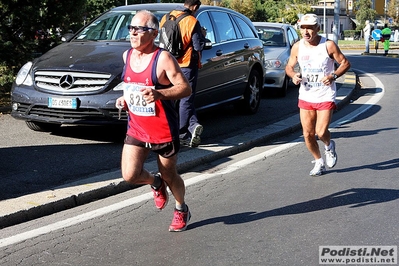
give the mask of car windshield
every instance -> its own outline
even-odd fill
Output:
[[[258,35],[261,40],[262,40],[264,45],[267,46],[277,46],[281,47],[286,46],[286,42],[283,30],[281,29],[275,28],[259,27],[257,26]]]
[[[74,40],[79,41],[85,40],[94,41],[129,41],[129,31],[127,27],[131,22],[132,17],[139,11],[135,10],[133,11],[118,12],[114,11],[108,12],[97,19],[90,24],[86,27],[78,34]],[[159,20],[168,12],[166,11],[152,11]]]

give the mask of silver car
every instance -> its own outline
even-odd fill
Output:
[[[286,95],[290,80],[284,71],[289,58],[293,44],[300,40],[295,28],[288,24],[264,22],[253,22],[254,25],[258,32],[258,36],[262,40],[265,54],[265,78],[264,83],[265,93],[269,90],[275,90],[279,96],[284,97]],[[299,65],[298,70],[299,72]]]

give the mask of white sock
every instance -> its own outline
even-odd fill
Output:
[[[330,150],[332,148],[332,144],[330,140],[330,143],[327,147],[325,144],[325,150]]]

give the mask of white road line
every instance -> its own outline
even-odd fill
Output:
[[[332,122],[330,127],[335,128],[352,121],[357,117],[368,110],[369,109],[374,105],[384,96],[385,90],[384,86],[380,80],[373,75],[359,70],[356,70],[356,72],[362,73],[369,76],[375,83],[377,91],[367,102],[353,112],[338,120],[333,123]]]
[[[6,238],[0,239],[0,247],[3,247],[18,243],[32,238],[58,230],[84,222],[89,220],[127,207],[141,202],[151,200],[153,196],[151,192],[101,208],[74,217],[25,232]],[[219,175],[231,173],[252,163],[263,159],[295,146],[296,145],[303,142],[303,138],[301,137],[291,142],[284,144],[254,156],[245,159],[230,165],[211,174],[202,174],[186,180],[185,181],[186,187],[203,181]],[[358,116],[366,111],[379,101],[383,97],[384,91],[383,84],[374,76],[370,74],[367,74],[373,79],[379,91],[365,104],[351,113],[331,124],[331,129],[354,120]]]

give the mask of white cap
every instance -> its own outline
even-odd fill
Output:
[[[298,25],[300,26],[305,25],[316,25],[318,23],[318,19],[317,15],[313,14],[305,14],[305,15],[301,17],[302,18],[298,21]]]

